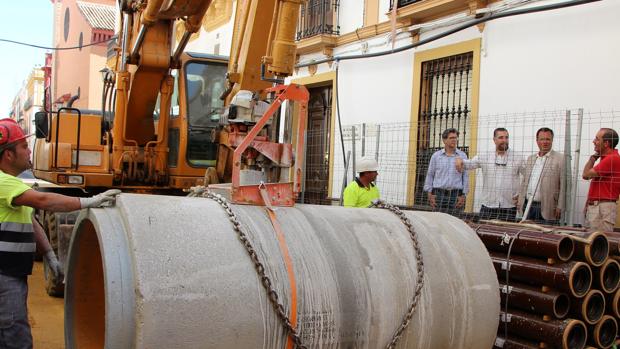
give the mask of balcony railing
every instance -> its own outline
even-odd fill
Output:
[[[401,8],[408,5],[422,1],[423,0],[398,0],[397,3],[398,8]],[[390,0],[390,9],[392,9],[393,8],[394,0]]]
[[[308,38],[317,35],[326,34],[339,35],[338,14],[339,0],[309,0],[302,5],[300,15],[297,33],[297,40]]]

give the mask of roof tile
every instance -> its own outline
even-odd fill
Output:
[[[95,29],[114,30],[115,28],[115,22],[116,10],[115,6],[106,5],[87,2],[81,1],[77,1],[78,8],[82,13],[88,22],[91,27]]]

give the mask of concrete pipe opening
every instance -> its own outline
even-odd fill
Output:
[[[605,311],[605,299],[603,293],[598,290],[592,290],[583,298],[582,309],[583,319],[586,323],[590,324],[594,324],[600,320],[603,316]]]
[[[218,203],[210,199],[129,194],[121,194],[115,207],[83,211],[77,222],[68,262],[65,325],[66,348],[185,348],[285,348],[289,338],[277,316],[244,245],[240,242],[229,215]],[[354,209],[331,206],[300,205],[276,210],[277,221],[281,227],[281,237],[275,231],[264,207],[231,205],[235,218],[262,263],[288,316],[296,319],[302,343],[309,348],[328,348],[345,347],[365,349],[385,347],[401,324],[415,294],[418,273],[416,257],[410,235],[402,221],[390,211],[381,209]],[[398,348],[491,348],[494,341],[500,307],[499,286],[491,259],[474,231],[463,222],[449,215],[425,212],[405,212],[416,232],[424,264],[424,282],[416,311],[398,343]]]
[[[580,321],[576,320],[572,320],[568,325],[563,337],[562,342],[562,347],[569,349],[575,349],[584,348],[587,338],[587,329],[584,323]]]
[[[591,261],[594,266],[601,266],[605,261],[608,257],[609,253],[609,245],[607,237],[601,233],[592,233],[595,235],[587,249],[587,259]]]
[[[563,318],[567,315],[570,310],[570,299],[567,294],[561,293],[554,299],[553,303],[554,315],[559,319]]]
[[[573,240],[567,236],[567,237],[563,238],[558,245],[557,252],[559,259],[563,261],[567,261],[573,256],[575,247],[574,244]]]
[[[571,272],[569,276],[569,280],[571,292],[574,296],[579,297],[583,296],[590,290],[592,283],[592,273],[591,268],[587,264],[582,262],[578,262],[575,266]]]
[[[608,294],[606,296],[606,313],[607,313],[616,317],[616,318],[620,318],[620,289],[617,289],[614,293]]]
[[[605,315],[595,327],[594,327],[592,343],[601,348],[607,348],[611,347],[614,343],[617,335],[618,329],[617,320],[616,322],[615,318],[609,315]]]
[[[66,296],[74,301],[66,302],[69,307],[69,314],[71,329],[67,329],[65,333],[71,333],[75,348],[103,348],[105,333],[105,303],[104,276],[99,244],[93,224],[89,221],[84,221],[82,225],[82,232],[74,243],[76,253],[72,254],[73,260],[72,284],[80,285],[78,289],[73,288]]]
[[[600,278],[599,282],[601,286],[606,293],[611,293],[615,291],[620,283],[620,264],[616,260],[612,259],[608,259],[600,268]]]

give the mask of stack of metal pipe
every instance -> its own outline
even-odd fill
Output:
[[[500,324],[494,348],[509,349],[558,348],[564,349],[611,348],[618,340],[618,325],[620,318],[620,233],[587,232],[577,229],[554,228],[542,226],[484,222],[486,223],[469,223],[484,243],[493,261],[498,278],[501,296]]]

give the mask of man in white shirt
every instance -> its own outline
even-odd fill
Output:
[[[523,172],[524,161],[522,156],[509,149],[509,132],[504,128],[495,128],[493,135],[493,139],[496,148],[494,152],[482,154],[476,156],[470,160],[457,161],[455,165],[458,171],[477,169],[482,169],[483,176],[482,205],[480,211],[480,219],[499,219],[509,221],[514,221],[516,217],[520,178],[520,176]]]
[[[538,130],[536,134],[536,140],[539,150],[536,154],[529,156],[526,162],[523,181],[521,185],[519,200],[519,210],[524,216],[527,212],[526,220],[534,221],[538,223],[549,224],[556,224],[561,217],[561,213],[564,208],[564,178],[563,174],[564,166],[564,155],[553,150],[552,149],[554,134],[551,129],[544,127]],[[527,210],[527,205],[531,201],[529,210]]]

